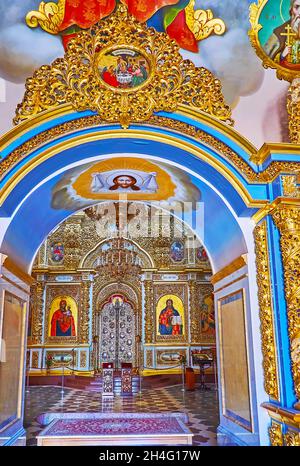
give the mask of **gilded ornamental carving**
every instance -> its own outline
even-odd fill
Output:
[[[300,373],[299,354],[300,316],[299,312],[300,304],[300,207],[281,204],[272,213],[273,220],[280,232],[280,236],[281,251],[284,271],[285,293],[287,308],[288,326],[292,364],[292,371],[293,375],[295,392],[298,400],[300,399]]]
[[[283,446],[283,438],[282,427],[279,423],[272,421],[271,427],[269,429],[269,434],[271,446]]]
[[[263,357],[264,381],[265,392],[272,398],[279,400],[278,372],[276,350],[276,344],[274,326],[274,322],[272,302],[271,282],[269,262],[269,256],[267,238],[267,228],[265,221],[256,227],[254,231],[257,274],[258,296],[259,301],[261,328],[262,347]]]
[[[14,121],[16,124],[50,108],[69,103],[76,111],[91,110],[97,112],[103,121],[119,123],[126,128],[133,122],[146,121],[156,112],[161,111],[174,112],[180,103],[193,106],[232,125],[230,106],[225,104],[220,82],[211,72],[204,68],[196,68],[191,61],[183,59],[179,52],[179,46],[164,33],[159,33],[134,19],[124,8],[119,8],[116,12],[87,31],[82,31],[70,42],[64,58],[57,59],[50,65],[43,65],[26,83],[26,91],[22,103],[18,105]],[[140,75],[136,74],[134,83],[131,87],[127,86],[125,67],[122,73],[122,56],[138,57]],[[108,57],[119,57],[117,68],[122,75],[121,84],[117,86],[109,69],[105,67]]]

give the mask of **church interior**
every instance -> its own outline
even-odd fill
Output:
[[[0,446],[113,446],[152,445],[201,447],[244,446],[300,446],[300,0],[154,0],[150,2],[131,0],[59,0],[51,1],[29,0],[20,6],[0,1],[0,149]]]

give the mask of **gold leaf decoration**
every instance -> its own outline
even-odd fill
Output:
[[[276,344],[273,313],[271,279],[270,273],[267,228],[266,221],[261,224],[256,226],[254,232],[256,258],[257,276],[258,294],[260,313],[263,360],[264,378],[264,386],[267,394],[274,399],[279,400],[278,372],[276,352]]]
[[[49,33],[54,35],[59,33],[59,28],[63,20],[65,11],[65,0],[58,0],[58,3],[50,2],[42,2],[40,3],[38,11],[30,11],[26,16],[26,23],[30,28],[35,28],[39,26],[44,30]]]
[[[269,0],[257,0],[257,3],[250,4],[249,11],[249,20],[251,25],[251,29],[249,30],[248,34],[252,47],[254,48],[257,55],[262,61],[263,68],[269,68],[276,69],[276,72],[278,79],[283,79],[291,82],[293,79],[299,75],[299,70],[294,69],[290,69],[281,65],[273,59],[267,55],[262,46],[259,37],[259,33],[263,26],[259,22],[262,15],[264,9],[266,5]]]
[[[186,17],[187,24],[189,28],[193,33],[197,41],[204,40],[212,34],[220,35],[224,34],[226,28],[225,24],[223,20],[219,18],[214,18],[212,11],[210,9],[206,10],[194,10],[195,0],[190,0],[190,2],[185,9]]]
[[[295,175],[282,175],[281,177],[283,192],[284,197],[299,198],[300,200],[300,188],[299,184],[300,180],[300,172],[299,172]]]
[[[271,427],[269,429],[269,434],[271,446],[283,446],[283,440],[282,427],[279,423],[272,421]]]
[[[300,400],[300,317],[299,313],[300,295],[300,206],[289,206],[282,204],[275,209],[271,213],[275,224],[279,230],[280,234],[280,240],[282,259],[284,271],[285,295],[287,308],[288,328],[290,343],[290,349],[292,370],[295,392],[298,400]]]
[[[225,103],[220,82],[211,72],[204,68],[196,68],[191,61],[183,59],[179,52],[179,46],[164,33],[159,33],[129,16],[125,9],[119,8],[116,12],[88,31],[82,31],[70,43],[64,58],[55,60],[51,65],[43,65],[26,83],[26,90],[22,103],[18,105],[14,121],[16,124],[50,108],[69,102],[76,111],[91,110],[97,112],[103,121],[118,123],[127,128],[131,122],[147,121],[155,111],[175,112],[179,104],[191,105],[223,121],[232,124],[230,107]],[[138,87],[126,89],[114,88],[103,81],[98,68],[99,60],[104,55],[119,48],[139,52],[149,64],[149,73],[145,82]]]

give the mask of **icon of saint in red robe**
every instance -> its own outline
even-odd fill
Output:
[[[51,331],[50,336],[76,336],[74,318],[72,314],[71,308],[69,305],[67,308],[67,304],[66,300],[61,300],[59,309],[54,312],[51,321]]]

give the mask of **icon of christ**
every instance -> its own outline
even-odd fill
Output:
[[[166,307],[160,312],[159,319],[159,335],[182,335],[182,320],[179,312],[174,308],[172,299],[168,299],[166,302]]]

